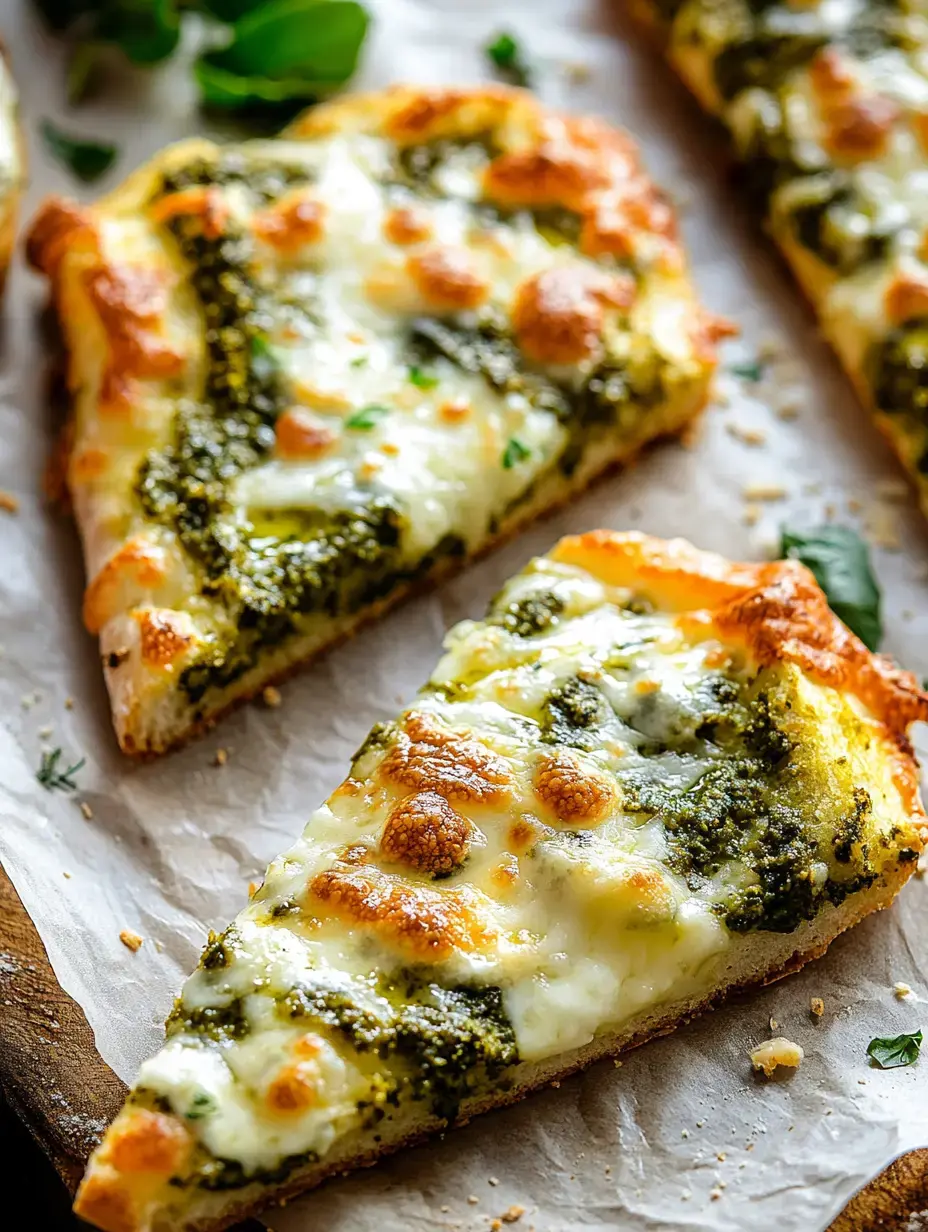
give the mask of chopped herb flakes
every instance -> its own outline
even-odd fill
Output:
[[[431,389],[438,385],[439,381],[438,377],[421,367],[414,365],[409,368],[408,375],[409,382],[418,388],[425,390]]]
[[[345,427],[353,430],[368,431],[374,428],[379,421],[390,413],[389,408],[383,405],[371,404],[352,413],[345,421]]]
[[[485,54],[502,78],[514,85],[527,86],[531,85],[532,72],[524,57],[519,43],[509,32],[502,32],[485,46]]]
[[[531,450],[517,437],[513,436],[508,441],[502,455],[502,467],[507,470],[511,469],[531,456]]]
[[[764,370],[764,366],[758,361],[754,361],[744,363],[734,364],[730,366],[729,371],[734,375],[746,381],[753,383],[758,383],[762,378]]]
[[[59,790],[67,792],[76,790],[78,785],[73,777],[85,764],[87,759],[83,758],[63,770],[59,770],[58,765],[62,756],[62,750],[60,747],[42,754],[41,763],[36,775],[37,781],[48,790]]]
[[[877,1037],[871,1040],[867,1048],[867,1053],[880,1068],[885,1069],[909,1066],[918,1060],[923,1036],[922,1030],[907,1034],[904,1033],[894,1037]]]

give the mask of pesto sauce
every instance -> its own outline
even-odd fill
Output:
[[[921,438],[922,448],[915,462],[921,474],[928,474],[928,319],[910,321],[890,331],[884,339],[873,345],[868,355],[865,367],[877,407],[884,413],[905,418],[913,434]]]
[[[503,1009],[502,992],[496,987],[443,986],[411,976],[390,980],[380,976],[375,990],[394,1006],[394,1016],[387,1021],[355,1004],[348,995],[310,984],[292,990],[280,1003],[280,1013],[289,1020],[309,1020],[338,1031],[358,1052],[371,1052],[382,1058],[400,1060],[408,1070],[408,1094],[427,1103],[432,1113],[450,1121],[456,1117],[461,1102],[519,1060],[513,1029]]]
[[[645,759],[673,753],[676,770],[671,776],[657,776],[642,762],[616,771],[623,808],[645,822],[658,818],[668,841],[668,868],[684,878],[694,892],[702,892],[727,865],[743,866],[755,876],[752,883],[725,887],[724,876],[713,908],[732,932],[762,931],[791,932],[830,903],[839,904],[847,895],[873,883],[877,875],[866,844],[861,842],[872,804],[864,788],[851,788],[846,812],[827,826],[828,819],[817,816],[812,784],[798,773],[791,741],[778,722],[779,706],[763,689],[752,696],[753,682],[718,675],[700,683],[690,694],[698,712],[681,711],[677,718],[651,714],[661,694],[644,694],[623,721],[639,736],[638,754]],[[542,716],[543,740],[590,751],[600,746],[603,723],[615,718],[601,690],[577,676],[564,682],[545,699]],[[680,759],[698,772],[695,780],[678,770]],[[822,850],[822,821],[831,844],[831,850]],[[832,869],[825,879],[815,874],[823,862]],[[848,866],[846,875],[836,872],[834,862]]]
[[[500,608],[494,603],[487,618],[488,623],[501,625],[507,632],[521,638],[527,638],[550,630],[558,625],[565,606],[564,602],[553,591],[536,591]]]

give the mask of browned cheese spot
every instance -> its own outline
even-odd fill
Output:
[[[423,299],[431,308],[441,311],[471,310],[483,303],[488,296],[489,286],[474,268],[472,259],[467,250],[448,246],[435,246],[410,255],[406,263],[407,270]]]
[[[463,863],[468,851],[471,828],[469,821],[458,813],[441,795],[430,790],[408,796],[393,808],[386,821],[380,844],[380,852],[385,860],[434,876],[447,875]]]
[[[615,788],[603,776],[591,772],[584,768],[572,753],[560,752],[540,760],[535,772],[534,788],[538,797],[560,822],[583,827],[596,825],[606,818],[615,805]]]
[[[412,713],[381,764],[380,772],[383,777],[412,790],[435,792],[452,801],[488,802],[498,800],[508,791],[512,781],[505,761],[480,742],[441,728],[425,715]]]
[[[607,307],[627,309],[634,300],[635,280],[625,274],[612,274],[577,264],[549,269],[530,278],[519,287],[512,311],[513,323],[519,345],[528,357],[541,363],[564,364],[579,362],[593,354],[599,346]]]

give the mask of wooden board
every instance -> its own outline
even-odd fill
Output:
[[[89,1154],[106,1122],[116,1114],[126,1089],[95,1050],[92,1032],[80,1007],[59,987],[37,932],[7,876],[0,867],[0,998],[4,1004],[0,1020],[0,1082],[8,1101],[51,1160],[66,1186],[74,1192]],[[928,1209],[928,1149],[904,1155],[855,1197],[828,1232],[902,1232],[911,1215]],[[234,1232],[262,1232],[259,1225],[250,1220]]]

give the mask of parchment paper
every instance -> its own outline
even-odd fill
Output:
[[[502,550],[431,597],[406,606],[285,688],[282,709],[247,708],[185,751],[147,767],[121,757],[111,733],[96,644],[80,629],[81,564],[75,531],[43,504],[39,478],[53,427],[44,384],[45,349],[38,319],[44,289],[19,266],[9,287],[0,386],[0,487],[20,497],[20,514],[2,519],[0,710],[0,857],[41,934],[60,982],[85,1010],[102,1056],[126,1081],[159,1039],[160,1025],[210,926],[221,926],[245,901],[246,888],[338,780],[369,726],[410,699],[439,652],[443,630],[458,617],[479,615],[504,578],[563,533],[600,525],[687,537],[738,558],[765,555],[782,521],[865,520],[884,544],[897,534],[902,549],[874,554],[886,597],[887,649],[915,672],[928,673],[928,534],[910,503],[888,508],[873,496],[899,486],[899,470],[854,399],[783,271],[742,214],[720,170],[722,147],[679,86],[610,7],[587,0],[514,0],[502,9],[486,0],[380,0],[361,83],[470,81],[487,75],[480,46],[503,25],[517,33],[537,66],[540,91],[548,102],[600,112],[638,134],[655,177],[678,197],[699,289],[710,306],[740,321],[744,337],[725,351],[726,365],[767,352],[771,333],[782,343],[759,385],[728,375],[693,447],[668,446]],[[914,880],[891,912],[868,920],[799,976],[726,1008],[629,1056],[620,1069],[607,1064],[368,1172],[333,1184],[271,1218],[278,1231],[479,1228],[514,1204],[526,1207],[522,1228],[819,1229],[892,1155],[928,1141],[928,1061],[888,1073],[869,1068],[864,1048],[871,1037],[928,1027],[928,882]],[[103,100],[68,113],[60,48],[47,40],[24,3],[5,2],[2,19],[21,83],[32,158],[31,208],[46,191],[75,192],[66,172],[48,163],[36,139],[38,117],[51,113],[74,129],[119,140],[123,155],[106,188],[166,141],[202,128],[183,66],[146,78],[112,76]],[[758,1082],[751,1074],[746,1052],[768,1034],[770,1017],[807,1052],[802,1068],[786,1081]],[[34,778],[42,750],[55,745],[86,761],[75,797],[46,793]],[[786,499],[761,505],[757,525],[746,525],[743,489],[752,483],[785,488]],[[134,956],[117,939],[124,927],[146,938]],[[824,998],[826,1014],[816,1022],[808,1012],[810,995]],[[750,445],[731,432],[758,429],[765,443]],[[902,1002],[892,995],[895,980],[916,990]],[[212,765],[219,746],[230,754],[224,768]]]

